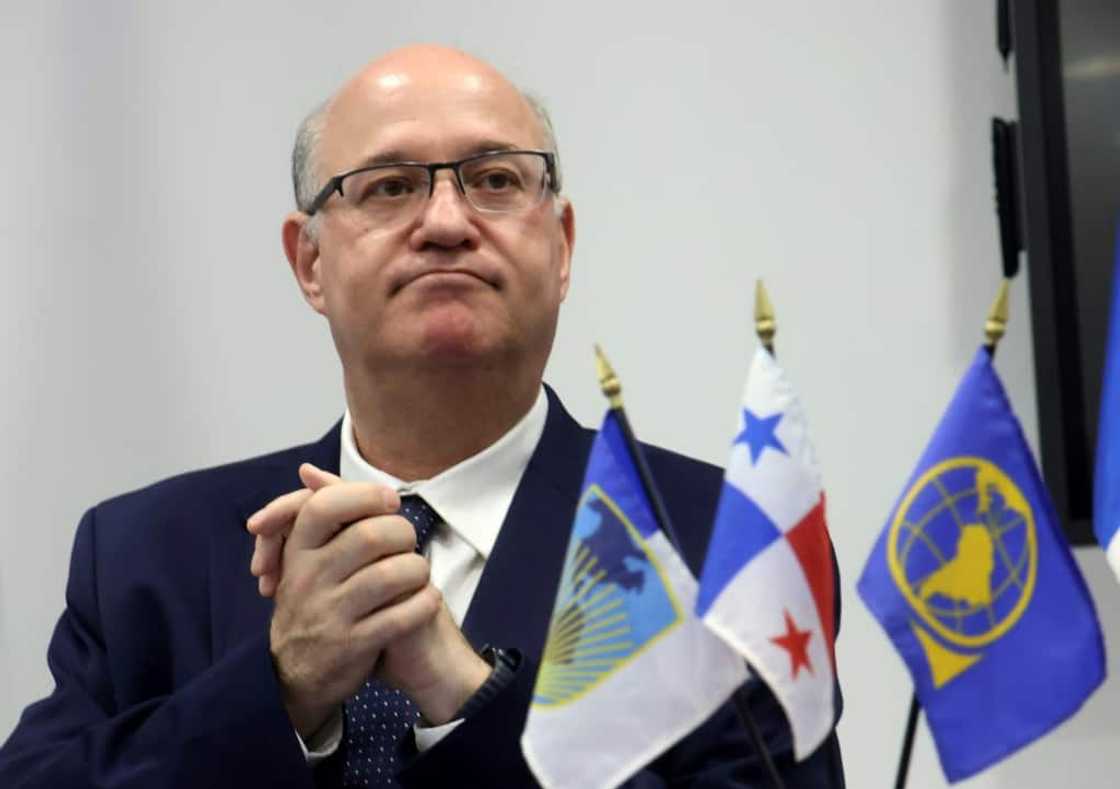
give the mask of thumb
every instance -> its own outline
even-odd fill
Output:
[[[300,479],[306,487],[312,491],[317,491],[322,488],[342,481],[340,477],[327,471],[321,469],[310,463],[302,463],[298,470]]]

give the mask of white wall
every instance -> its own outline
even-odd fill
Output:
[[[840,732],[852,788],[890,785],[910,691],[906,672],[854,592],[854,581],[882,522],[980,338],[981,321],[997,283],[997,248],[988,147],[988,118],[1015,115],[1013,86],[994,53],[993,3],[957,0],[638,3],[414,2],[82,3],[6,3],[0,13],[0,149],[5,155],[0,224],[3,275],[0,345],[6,378],[0,399],[0,737],[10,731],[22,706],[50,689],[43,653],[61,605],[70,542],[81,511],[101,498],[182,470],[315,438],[342,409],[338,370],[325,326],[301,303],[279,250],[279,220],[290,204],[286,159],[301,115],[367,58],[403,42],[431,40],[459,45],[484,56],[544,97],[554,112],[578,224],[574,285],[548,375],[581,420],[594,424],[604,409],[592,372],[591,342],[602,341],[624,380],[632,419],[641,437],[722,463],[752,342],[749,305],[754,278],[764,275],[779,310],[779,353],[806,400],[824,469],[846,597],[838,657],[848,702]],[[1034,746],[964,786],[1107,786],[1120,725],[1120,686],[1111,679],[1074,720]],[[1026,281],[1014,286],[1012,326],[997,363],[1032,442],[1037,434]],[[1079,554],[1111,642],[1120,634],[1120,593],[1097,550]],[[912,788],[945,785],[924,726],[913,758]]]

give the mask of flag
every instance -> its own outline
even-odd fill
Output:
[[[834,580],[831,547],[825,523],[823,488],[801,405],[784,374],[769,351],[759,347],[751,364],[735,437],[700,584],[697,611],[707,626],[740,653],[773,691],[790,722],[796,759],[806,758],[826,738],[834,725]]]
[[[1105,550],[1109,563],[1120,580],[1120,231],[1118,231],[1113,279],[1113,295],[1101,398],[1094,486],[1094,526],[1097,538]]]
[[[658,526],[615,412],[609,410],[592,447],[533,696],[521,742],[526,761],[540,783],[547,787],[605,788],[618,785],[713,714],[747,678],[742,661],[707,631],[692,614],[697,582]]]
[[[857,589],[907,665],[934,739],[943,770],[950,782],[969,777],[1036,739],[1073,714],[1105,678],[1103,640],[1093,604],[1067,544],[1038,471],[986,349],[981,349],[964,377],[869,556]]]

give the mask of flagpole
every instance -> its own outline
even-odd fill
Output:
[[[600,347],[596,344],[595,349],[598,374],[602,392],[607,398],[628,448],[645,494],[652,507],[654,516],[660,529],[682,558],[681,544],[673,528],[666,508],[625,413],[621,393],[623,387]],[[784,785],[750,709],[745,686],[740,686],[733,695],[734,706],[757,751],[761,756],[767,771],[776,789],[785,789]]]
[[[1004,278],[1001,283],[987,315],[984,326],[984,332],[986,341],[984,346],[990,357],[994,358],[998,344],[1004,335],[1009,317],[1009,287],[1010,279]],[[912,696],[895,782],[895,789],[905,789],[907,781],[909,767],[920,709],[920,704],[915,691]]]
[[[898,768],[896,774],[895,789],[905,789],[911,756],[920,710],[920,704],[915,691],[912,695]]]

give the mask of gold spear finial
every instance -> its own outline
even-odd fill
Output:
[[[601,390],[608,400],[612,408],[621,408],[623,404],[621,394],[621,384],[616,374],[599,345],[595,344],[596,363]]]
[[[773,339],[776,333],[776,321],[773,307],[762,279],[756,281],[754,316],[756,332],[762,344],[768,351],[773,352]]]
[[[984,326],[984,330],[987,341],[987,345],[993,352],[1005,332],[1009,317],[1009,280],[1005,278],[1001,283],[999,289],[990,309]]]

